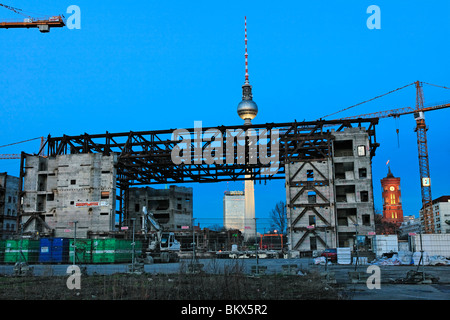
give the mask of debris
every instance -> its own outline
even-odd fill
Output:
[[[393,283],[400,284],[416,284],[433,283],[437,283],[439,280],[439,278],[426,273],[412,270],[409,270],[405,278],[400,278],[393,281]]]
[[[371,264],[376,265],[423,265],[450,265],[450,259],[443,256],[438,255],[430,256],[427,252],[423,252],[423,254],[420,252],[399,251],[398,253],[394,253],[391,257],[388,258],[385,256],[379,259],[372,261]]]
[[[34,267],[29,266],[26,262],[16,262],[14,266],[14,274],[18,276],[29,276],[33,275],[33,271]]]
[[[383,266],[388,265],[402,265],[402,261],[398,259],[397,255],[394,255],[390,258],[382,258],[372,263],[372,264],[377,265]]]
[[[399,251],[397,254],[397,256],[400,261],[402,265],[408,265],[412,264],[412,256],[413,256],[412,252],[408,251]]]
[[[326,258],[324,257],[316,257],[318,258],[314,258],[314,264],[316,265],[320,264],[321,265],[325,265],[326,261]]]
[[[450,260],[443,256],[431,256],[429,259],[429,264],[432,265],[450,265]]]
[[[353,257],[353,264],[356,264],[357,261],[358,265],[367,265],[368,263],[368,258],[366,257]]]
[[[428,265],[430,261],[430,258],[427,252],[423,252],[423,257],[421,253],[422,252],[414,252],[412,260],[414,265],[419,265],[419,263],[424,265]],[[422,262],[421,259],[421,255],[422,257]]]

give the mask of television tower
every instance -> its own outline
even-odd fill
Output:
[[[244,120],[244,125],[252,125],[251,121],[255,118],[258,112],[258,108],[256,104],[252,99],[252,87],[249,83],[248,66],[247,37],[247,31],[246,16],[245,18],[245,81],[242,87],[243,92],[242,95],[242,101],[238,104],[237,111],[240,118]],[[248,174],[246,174],[245,187],[245,203],[244,226],[244,240],[247,241],[251,238],[256,236],[255,206],[254,189],[254,184],[252,179],[251,181],[251,169],[248,169]],[[248,129],[246,133],[250,133]]]
[[[251,120],[255,118],[258,112],[258,108],[256,103],[252,99],[252,87],[249,83],[248,64],[247,39],[247,31],[246,16],[245,19],[245,81],[242,87],[243,91],[242,97],[242,101],[238,105],[237,111],[240,118],[244,120],[244,124],[249,125],[251,124]]]

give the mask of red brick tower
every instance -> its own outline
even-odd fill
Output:
[[[382,189],[383,205],[383,218],[385,221],[400,224],[403,222],[403,213],[401,199],[400,178],[394,176],[391,171],[389,167],[387,176],[381,180]]]

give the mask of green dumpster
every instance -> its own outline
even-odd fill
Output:
[[[23,239],[15,239],[11,240],[6,240],[5,244],[4,259],[4,263],[12,263],[21,262],[34,263],[38,262],[39,253],[40,249],[40,244],[39,240]]]
[[[74,248],[74,241],[72,238],[69,242],[69,262],[73,262],[74,256],[74,251],[76,254],[76,259],[75,264],[80,263],[92,263],[92,241],[94,240],[88,239],[76,239],[75,246],[76,244],[76,248]]]

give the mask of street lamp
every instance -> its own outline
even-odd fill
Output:
[[[420,260],[422,264],[422,280],[425,280],[424,263],[423,247],[422,238],[422,227],[421,225],[419,233],[420,241],[420,249],[421,255],[417,269],[418,272],[420,265]]]
[[[254,218],[255,222],[255,243],[256,259],[256,273],[259,274],[259,269],[258,252],[258,246],[257,231],[256,222],[257,218]]]
[[[192,218],[192,224],[193,240],[193,244],[192,242],[193,248],[193,255],[192,264],[194,264],[196,259],[195,248],[196,243],[195,242],[195,235],[194,222],[195,218]]]
[[[74,250],[73,263],[74,267],[76,264],[76,237],[77,225],[78,221],[73,221],[74,227],[75,225],[74,230],[74,241],[73,246]]]
[[[131,242],[132,248],[132,272],[136,271],[135,270],[135,222],[136,218],[131,218],[133,228],[132,235],[132,244]]]
[[[358,225],[356,222],[354,225],[356,230],[355,235],[355,242],[356,254],[355,271],[356,271],[358,263],[358,258],[359,260],[358,253]]]

